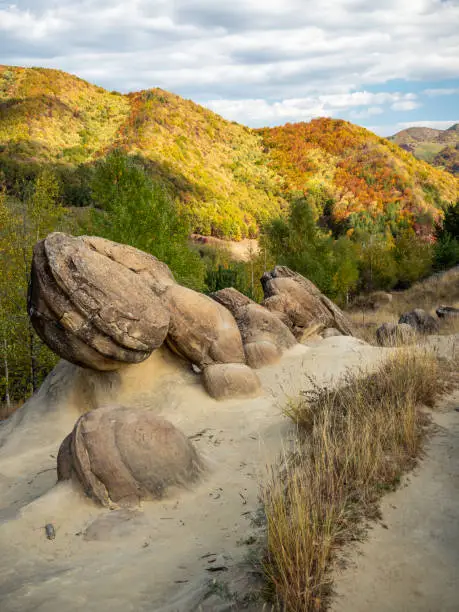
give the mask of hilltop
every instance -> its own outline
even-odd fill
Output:
[[[455,175],[459,175],[459,124],[455,124],[444,130],[421,127],[414,127],[403,130],[388,139],[397,144],[405,150],[410,152],[417,158],[428,162]]]
[[[214,234],[238,239],[256,233],[258,225],[270,216],[279,213],[281,203],[276,180],[265,164],[260,138],[247,128],[230,123],[205,108],[160,89],[154,89],[125,95],[107,91],[61,71],[36,68],[27,69],[2,66],[0,70],[0,159],[19,162],[50,163],[57,166],[74,166],[90,163],[114,148],[121,148],[140,155],[147,161],[150,172],[166,183],[181,199],[192,216],[195,230],[203,234]]]
[[[457,182],[454,177],[415,159],[396,145],[362,128],[341,120],[323,119],[271,129],[255,130],[226,120],[198,104],[157,88],[128,94],[107,91],[72,75],[56,70],[0,66],[0,169],[6,177],[20,168],[47,165],[68,173],[78,168],[87,167],[113,149],[120,148],[139,157],[153,176],[169,188],[189,214],[196,233],[238,240],[256,236],[261,223],[282,213],[293,191],[319,192],[318,214],[324,213],[337,222],[359,222],[363,217],[367,223],[405,222],[430,225],[442,215],[442,209],[457,199]]]
[[[333,216],[335,221],[354,224],[377,223],[381,224],[407,222],[412,225],[430,224],[432,220],[438,219],[444,206],[456,200],[458,183],[452,176],[416,159],[397,145],[362,128],[345,121],[322,118],[306,123],[290,124],[280,127],[260,130],[270,154],[272,167],[284,177],[289,189],[293,190],[314,189],[321,186],[333,200]]]

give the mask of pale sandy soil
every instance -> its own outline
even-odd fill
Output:
[[[237,242],[206,236],[201,236],[197,234],[193,234],[191,237],[192,242],[198,245],[200,244],[204,244],[218,248],[223,248],[229,250],[234,260],[239,261],[249,261],[252,256],[258,253],[258,239],[244,239]]]
[[[383,499],[382,510],[383,520],[369,532],[369,538],[352,553],[348,568],[336,579],[337,596],[332,607],[332,612],[457,612],[459,608],[459,391],[446,400],[440,411],[432,415],[439,428],[430,442],[427,456],[416,471],[406,479],[403,487]]]
[[[261,398],[215,402],[204,393],[197,376],[160,350],[143,364],[127,368],[122,376],[93,374],[61,362],[37,395],[0,426],[0,611],[5,612],[109,611],[114,612],[167,612],[218,611],[234,609],[234,602],[226,602],[215,594],[206,598],[211,589],[218,590],[223,583],[230,592],[244,594],[250,589],[246,560],[251,545],[240,543],[255,533],[250,517],[258,508],[258,491],[266,465],[271,464],[292,435],[280,409],[287,397],[308,386],[307,376],[315,376],[320,382],[334,381],[348,368],[374,364],[387,354],[387,349],[372,347],[352,338],[337,337],[294,348],[279,364],[259,371],[263,389]],[[82,410],[113,402],[161,413],[191,437],[209,465],[209,472],[198,486],[188,491],[172,491],[167,501],[145,502],[137,512],[115,511],[99,508],[69,483],[56,484],[56,456],[61,441],[70,431]],[[46,539],[44,527],[51,522],[57,532],[54,540]],[[219,566],[225,568],[215,573],[208,570]]]

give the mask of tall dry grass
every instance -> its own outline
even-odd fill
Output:
[[[295,450],[284,457],[282,467],[272,469],[262,492],[267,528],[267,541],[264,570],[276,609],[292,612],[325,610],[331,594],[333,580],[331,570],[337,558],[337,552],[344,543],[361,538],[366,520],[378,517],[378,502],[384,491],[394,488],[399,482],[402,474],[413,467],[421,453],[429,422],[428,415],[418,408],[423,405],[432,406],[442,387],[438,361],[430,353],[402,350],[372,373],[347,373],[338,389],[322,388],[315,385],[298,399],[289,402],[285,411],[298,427],[298,438]]]
[[[371,344],[377,344],[376,337],[376,329],[385,322],[392,322],[397,323],[402,313],[418,308],[421,308],[436,318],[436,309],[443,304],[459,308],[459,266],[450,270],[430,277],[415,284],[407,290],[392,293],[392,301],[377,308],[371,308],[373,300],[372,296],[367,296],[367,300],[361,296],[347,314],[352,321],[359,337]],[[440,334],[450,335],[459,333],[459,317],[442,320],[438,319],[440,326]]]

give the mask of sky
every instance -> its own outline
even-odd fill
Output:
[[[0,64],[49,67],[64,70],[110,90],[125,92],[160,87],[207,106],[224,117],[254,127],[278,125],[324,116],[342,118],[364,126],[381,135],[389,135],[412,125],[428,126],[443,129],[459,121],[459,0],[85,0],[17,0],[14,4],[0,0]]]

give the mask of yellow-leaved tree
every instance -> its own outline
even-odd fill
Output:
[[[20,189],[21,197],[17,199],[8,198],[3,190],[0,197],[0,343],[2,358],[2,373],[0,377],[0,399],[9,409],[12,402],[21,401],[35,391],[56,361],[55,357],[39,339],[30,324],[27,312],[27,297],[33,249],[36,242],[42,239],[49,233],[62,228],[65,220],[65,210],[60,203],[59,194],[59,186],[56,178],[50,170],[45,169],[37,177],[33,183],[25,183]]]

